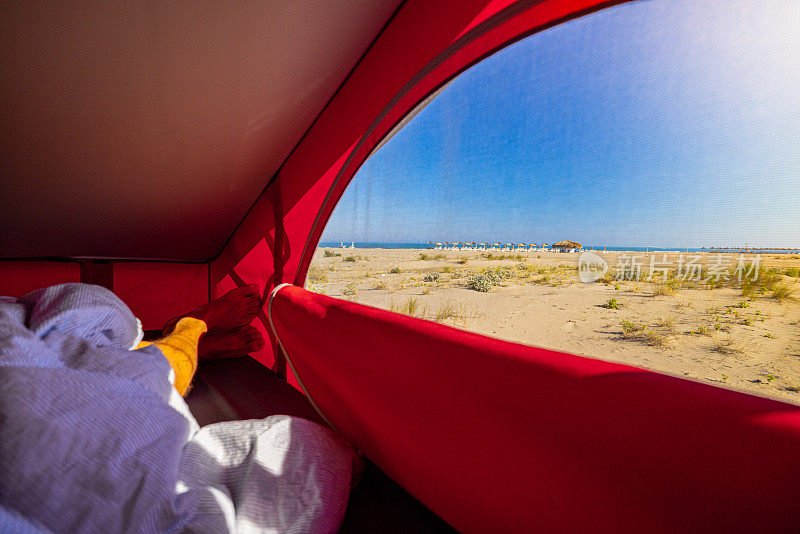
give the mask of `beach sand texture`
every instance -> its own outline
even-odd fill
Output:
[[[404,313],[497,338],[635,366],[800,404],[800,303],[800,280],[793,269],[800,268],[800,255],[762,254],[759,281],[743,287],[734,280],[714,285],[676,281],[616,280],[615,268],[623,251],[601,254],[612,268],[603,280],[584,284],[577,277],[578,254],[543,251],[520,252],[452,251],[412,249],[359,249],[319,248],[315,253],[305,285],[309,290],[379,308]],[[644,264],[646,277],[650,254],[637,252]],[[708,265],[714,255],[703,252],[701,262]],[[739,254],[728,254],[733,272]],[[469,288],[470,280],[474,285],[490,291],[482,292]],[[677,262],[678,253],[669,253],[668,261]]]

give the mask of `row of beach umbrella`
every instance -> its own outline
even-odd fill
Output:
[[[549,247],[561,249],[572,249],[576,250],[582,248],[582,244],[572,241],[561,241],[551,245],[544,243],[540,244],[532,243],[504,243],[499,242],[493,243],[463,242],[446,242],[442,243],[438,242],[435,243],[428,241],[429,247],[435,250],[484,250],[507,251],[517,252],[537,250],[541,250]]]

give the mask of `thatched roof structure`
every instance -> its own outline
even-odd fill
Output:
[[[582,245],[580,243],[573,241],[566,240],[562,241],[556,243],[552,245],[552,248],[582,248]]]

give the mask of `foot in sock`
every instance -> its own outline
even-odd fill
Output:
[[[261,301],[258,288],[254,283],[230,291],[223,296],[208,304],[201,306],[189,313],[170,319],[163,328],[162,334],[166,335],[171,332],[178,320],[183,317],[192,317],[203,320],[209,329],[205,337],[232,332],[251,322],[256,316],[261,307]]]

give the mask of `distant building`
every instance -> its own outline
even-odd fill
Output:
[[[561,241],[556,243],[551,246],[551,249],[556,250],[560,252],[575,252],[582,249],[582,245],[578,242],[568,241]]]

